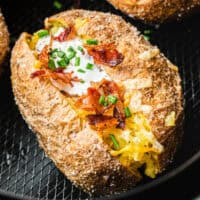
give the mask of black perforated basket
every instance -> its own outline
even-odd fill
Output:
[[[183,142],[176,156],[174,161],[163,174],[153,181],[145,180],[132,190],[109,198],[115,199],[132,197],[137,194],[157,186],[178,174],[194,162],[199,162],[200,156],[200,64],[200,15],[196,15],[181,22],[175,22],[162,25],[163,26],[150,27],[127,17],[120,12],[115,10],[111,5],[102,0],[82,0],[80,4],[74,1],[62,0],[62,7],[60,11],[53,6],[53,1],[49,0],[1,0],[0,5],[5,16],[11,35],[11,48],[14,42],[21,32],[26,31],[32,33],[43,27],[43,22],[44,18],[63,10],[71,9],[77,6],[84,9],[95,10],[114,13],[122,16],[126,20],[136,26],[142,32],[146,29],[152,29],[151,42],[159,47],[164,54],[173,62],[179,66],[184,94],[185,104],[185,116],[184,135]],[[21,116],[15,103],[11,88],[9,62],[9,55],[4,66],[5,70],[0,80],[0,178],[0,195],[5,195],[11,197],[26,199],[48,199],[77,200],[90,199],[89,196],[73,186],[56,168],[52,162],[45,155],[43,151],[38,145],[35,135],[30,131]]]

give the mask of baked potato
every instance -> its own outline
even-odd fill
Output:
[[[138,18],[138,19],[143,20],[149,23],[161,23],[167,20],[174,19],[178,19],[185,15],[186,15],[194,11],[199,8],[200,4],[200,0],[106,0],[109,2],[117,9],[121,10],[127,14],[131,17]]]
[[[8,52],[9,46],[9,35],[8,31],[3,15],[1,11],[1,8],[0,10],[0,66],[3,62],[5,57],[7,52]]]
[[[11,65],[11,79],[16,102],[23,117],[31,129],[36,133],[40,145],[55,164],[69,180],[89,194],[98,195],[107,195],[127,190],[131,188],[142,179],[142,173],[154,179],[157,174],[162,172],[172,159],[181,135],[180,127],[182,119],[182,93],[178,68],[174,65],[161,54],[158,48],[153,46],[140,35],[136,28],[126,22],[119,16],[92,11],[78,10],[73,10],[60,13],[45,20],[45,27],[32,35],[23,32],[12,50]]]

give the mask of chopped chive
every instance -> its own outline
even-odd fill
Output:
[[[67,56],[68,59],[70,60],[76,56],[76,52],[72,51],[70,51]]]
[[[150,40],[150,36],[144,35],[143,36],[146,41],[149,41]]]
[[[117,97],[110,95],[108,97],[108,102],[112,104],[116,104],[118,100]]]
[[[63,56],[64,58],[65,54],[63,51],[58,51],[57,53],[58,57],[62,58]]]
[[[63,5],[57,0],[55,0],[53,3],[54,8],[58,9],[59,11],[61,9]]]
[[[75,66],[80,66],[80,57],[76,57],[75,62]]]
[[[77,49],[81,52],[83,52],[84,51],[82,47],[80,46],[79,45]]]
[[[49,33],[48,30],[42,30],[38,32],[38,37],[41,38],[46,36],[50,34]]]
[[[55,63],[53,59],[49,59],[48,63],[48,67],[52,70],[54,70],[56,68]]]
[[[97,45],[98,44],[98,40],[93,39],[90,39],[86,40],[86,43],[89,45]]]
[[[57,61],[57,63],[59,67],[65,68],[68,64],[65,59],[61,59],[63,60]]]
[[[99,100],[99,104],[100,104],[104,105],[105,103],[105,96],[101,95],[103,96],[100,96]]]
[[[51,49],[50,56],[52,58],[56,58],[57,56],[58,49],[53,49],[52,51]]]
[[[119,147],[120,147],[118,142],[113,134],[110,134],[110,137],[113,143],[115,149],[119,149]]]
[[[103,105],[105,107],[109,106],[108,105],[108,102],[106,100]]]
[[[74,48],[71,46],[66,50],[75,52]]]
[[[81,69],[76,70],[81,73],[85,73],[85,70]]]
[[[86,82],[83,80],[79,81],[83,84]]]
[[[130,107],[125,107],[124,109],[125,115],[127,118],[131,117],[131,112],[129,108]]]
[[[89,62],[86,66],[87,69],[92,70],[94,66],[94,65],[90,63]]]
[[[151,30],[144,30],[144,34],[147,35],[151,34]]]

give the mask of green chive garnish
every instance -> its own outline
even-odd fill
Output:
[[[92,70],[94,66],[94,65],[90,63],[89,62],[86,66],[87,69]]]
[[[55,63],[53,59],[49,59],[48,63],[48,67],[52,70],[54,70],[56,68]]]
[[[103,96],[100,96],[99,101],[100,104],[104,105],[105,103],[105,96],[101,95]]]
[[[61,9],[63,5],[57,0],[55,0],[53,3],[54,8],[58,9],[59,11]]]
[[[75,57],[76,53],[77,52],[70,51],[72,52],[69,52],[67,56],[69,60],[70,58],[70,60]]]
[[[131,112],[129,108],[130,107],[125,107],[124,109],[125,115],[127,118],[131,117]]]
[[[75,52],[74,48],[71,46],[68,48],[68,51],[72,51]]]
[[[62,58],[63,56],[64,58],[65,54],[63,51],[58,51],[57,53],[58,57]]]
[[[151,30],[144,30],[144,34],[147,35],[151,34]]]
[[[98,40],[93,39],[89,39],[85,42],[89,45],[97,45],[98,44]]]
[[[57,56],[58,49],[53,49],[52,51],[51,49],[50,56],[50,57],[54,58],[58,57]]]
[[[150,36],[144,35],[143,36],[146,41],[149,41],[150,40]]]
[[[80,66],[80,57],[76,57],[75,60],[75,66]]]
[[[65,68],[68,64],[65,59],[63,59],[57,62],[57,63],[59,67]]]
[[[115,150],[116,149],[119,149],[120,145],[119,147],[119,144],[116,139],[114,135],[112,134],[110,134],[110,137],[114,145]]]
[[[76,70],[81,73],[85,73],[85,70],[81,69]]]
[[[110,95],[108,97],[108,102],[112,104],[116,104],[118,100],[117,97]]]
[[[77,49],[81,52],[83,52],[84,51],[82,47],[80,46],[79,45]]]
[[[86,82],[83,80],[79,81],[83,84]]]
[[[42,30],[38,32],[38,37],[41,38],[46,36],[50,34],[49,33],[48,30]]]

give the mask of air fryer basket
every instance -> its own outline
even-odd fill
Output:
[[[138,27],[141,32],[147,29],[152,29],[151,42],[159,47],[164,54],[173,62],[179,66],[184,94],[185,104],[185,118],[183,142],[176,156],[174,161],[163,174],[155,180],[145,180],[138,186],[130,191],[132,194],[138,191],[142,191],[154,184],[161,182],[174,174],[175,170],[180,171],[190,163],[195,160],[200,159],[200,124],[199,122],[200,112],[200,28],[199,23],[200,19],[200,15],[196,15],[182,22],[175,22],[154,27],[150,27],[127,17],[120,12],[115,10],[111,5],[102,0],[83,0],[80,4],[76,1],[65,0],[61,1],[64,6],[59,10],[53,6],[53,1],[49,0],[1,0],[0,4],[8,25],[11,36],[11,48],[14,44],[14,42],[21,32],[26,31],[31,33],[42,27],[44,18],[63,10],[71,9],[77,6],[84,9],[95,10],[114,13],[122,16],[129,22]],[[58,171],[54,165],[45,155],[43,151],[38,145],[35,135],[30,131],[20,115],[17,107],[15,104],[11,88],[9,62],[9,55],[4,66],[5,70],[0,80],[0,92],[1,96],[0,101],[0,194],[9,195],[18,197],[42,199],[78,199],[80,200],[88,198],[88,195],[76,188]]]

